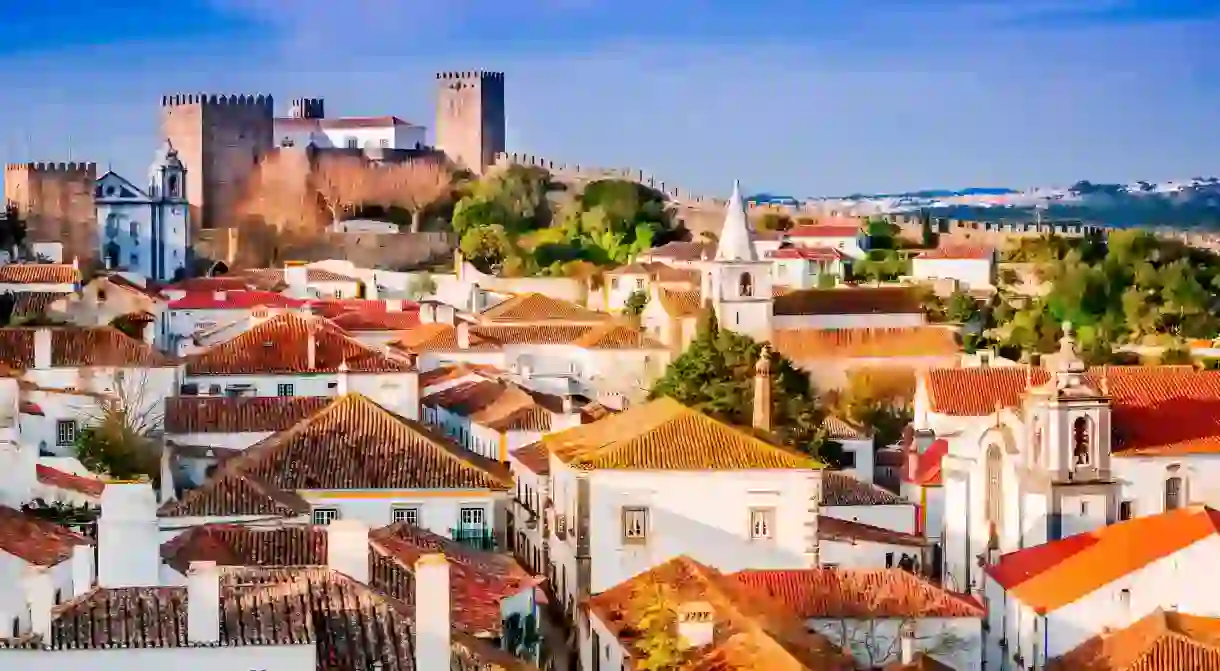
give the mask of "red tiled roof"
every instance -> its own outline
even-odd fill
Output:
[[[479,379],[460,383],[424,397],[420,400],[421,405],[441,407],[456,415],[467,418],[470,422],[499,431],[516,431],[549,432],[552,426],[552,412],[562,412],[562,399],[556,397],[527,390],[511,382],[486,379]]]
[[[281,268],[263,268],[248,271],[242,274],[247,280],[258,286],[269,288],[284,284],[286,280],[285,270]],[[359,283],[359,279],[321,268],[306,267],[306,283]]]
[[[916,258],[926,260],[992,260],[995,256],[995,248],[987,245],[950,244],[920,253]]]
[[[943,485],[942,462],[948,451],[948,441],[944,438],[935,440],[924,452],[916,454],[912,451],[909,458],[915,459],[915,468],[913,473],[903,469],[902,480],[924,486],[938,486]]]
[[[837,541],[853,543],[858,542],[869,542],[882,544],[921,547],[928,545],[928,541],[923,537],[915,534],[905,533],[848,520],[820,515],[818,519],[818,535],[821,540]]]
[[[348,299],[325,298],[310,300],[309,305],[314,314],[332,319],[339,315],[354,311],[365,312],[380,312],[389,311],[388,300],[364,299]],[[419,311],[419,303],[407,301],[393,301],[399,305],[399,310],[404,312]]]
[[[490,365],[459,362],[438,367],[420,374],[419,382],[421,390],[446,382],[458,380],[469,375],[477,375],[488,378],[497,378],[504,374],[502,370]]]
[[[1119,631],[1106,631],[1089,639],[1069,652],[1048,662],[1046,671],[1220,671],[1220,618],[1199,616],[1158,609]]]
[[[1191,366],[1113,366],[1089,369],[1084,378],[1093,389],[1108,388],[1112,404],[1112,431],[1115,455],[1176,455],[1220,452],[1220,371],[1200,371]],[[997,404],[1009,408],[1018,407],[1029,383],[1039,387],[1051,378],[1043,368],[1009,367],[984,368],[934,369],[926,373],[925,382],[932,412],[956,416],[987,416],[994,413]]]
[[[239,291],[251,289],[248,279],[236,276],[216,276],[214,277],[204,277],[190,278],[164,286],[163,290],[190,292]]]
[[[292,298],[270,291],[247,290],[211,291],[189,292],[181,298],[171,301],[168,307],[173,310],[246,310],[257,307],[299,308],[305,305],[305,301]]]
[[[114,273],[102,278],[108,283],[116,287],[124,289],[144,296],[156,300],[163,300],[163,297],[153,285],[143,286],[135,283],[118,273]]]
[[[351,372],[369,372],[386,373],[411,371],[409,363],[390,358],[383,352],[364,345],[326,319],[289,313],[285,313],[263,322],[232,339],[187,359],[187,375],[286,374],[336,372],[344,361]],[[314,338],[314,362],[310,367],[308,342],[311,331]]]
[[[774,250],[766,254],[768,258],[784,260],[800,259],[814,261],[828,261],[843,260],[847,257],[835,248],[794,246]]]
[[[69,558],[75,546],[92,544],[89,539],[53,522],[38,518],[6,506],[0,506],[0,550],[21,559],[30,564],[41,566],[53,566]]]
[[[89,327],[67,326],[50,327],[10,327],[0,328],[0,365],[21,369],[31,368],[34,364],[34,352],[35,330],[46,328],[51,331],[51,366],[58,367],[101,366],[105,365],[122,367],[145,366],[161,367],[174,365],[174,361],[142,341],[136,340],[110,326]]]
[[[510,452],[511,459],[536,475],[549,475],[549,452],[540,440]]]
[[[739,582],[781,602],[801,619],[884,618],[982,618],[985,614],[984,609],[970,597],[949,592],[902,569],[863,569],[816,568],[789,570],[749,570],[730,575]]]
[[[275,125],[282,128],[296,128],[300,129],[321,128],[349,129],[366,128],[379,128],[395,126],[416,126],[395,116],[377,116],[375,117],[344,117],[316,119],[312,118],[280,117],[275,119]]]
[[[333,399],[325,397],[224,397],[179,396],[167,398],[164,415],[164,431],[171,434],[273,432],[286,430],[326,407]]]
[[[6,264],[0,266],[0,284],[74,284],[80,281],[80,273],[77,268],[69,264]]]
[[[41,484],[69,491],[77,492],[92,497],[100,497],[105,487],[105,482],[99,479],[80,476],[44,465],[38,464],[36,468],[37,479]]]
[[[340,314],[332,318],[333,323],[347,331],[352,332],[379,331],[398,331],[413,328],[420,324],[420,315],[417,310],[403,311],[370,311],[353,311]]]
[[[1006,554],[996,563],[985,568],[987,574],[1011,595],[1040,614],[1045,614],[1074,602],[1109,584],[1220,532],[1220,512],[1204,506],[1192,506],[1154,515],[1131,519],[1084,533]]]
[[[458,348],[457,329],[454,325],[439,323],[426,323],[405,332],[391,345],[408,353],[468,351],[475,352],[500,352],[505,345],[522,344],[568,344],[591,349],[649,349],[664,350],[665,346],[640,331],[616,322],[609,322],[600,326],[564,324],[494,325],[469,325],[469,348]]]

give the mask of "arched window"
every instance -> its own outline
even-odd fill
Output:
[[[997,444],[992,444],[987,448],[986,465],[985,510],[989,531],[989,547],[997,548],[1003,522],[1004,504],[1002,486],[1002,472],[1003,464],[1001,447]]]
[[[739,295],[743,297],[751,297],[753,294],[753,283],[751,274],[748,272],[743,272],[739,279]]]
[[[1184,483],[1182,476],[1173,476],[1166,479],[1164,485],[1164,508],[1166,511],[1173,510],[1183,507],[1183,488]]]
[[[1073,453],[1073,464],[1076,466],[1089,466],[1091,459],[1091,423],[1088,417],[1078,417],[1073,423],[1072,437]]]

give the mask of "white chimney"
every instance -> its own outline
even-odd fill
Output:
[[[436,322],[436,304],[429,302],[421,302],[419,305],[420,323],[432,323]]]
[[[197,644],[218,643],[220,639],[220,571],[215,561],[191,561],[187,576],[187,642]]]
[[[173,464],[173,454],[171,446],[167,443],[163,443],[159,462],[160,498],[160,502],[163,503],[176,499],[176,491]]]
[[[347,575],[359,582],[367,584],[369,580],[369,528],[363,522],[353,519],[340,519],[332,521],[326,528],[327,540],[327,564],[331,569]]]
[[[158,585],[161,561],[156,496],[151,483],[144,481],[113,481],[106,484],[101,497],[101,512],[98,522],[98,584],[103,587],[142,587]]]
[[[455,327],[456,333],[457,347],[462,350],[470,349],[470,342],[469,323],[465,321],[460,321]]]
[[[681,605],[678,610],[678,632],[680,640],[680,644],[684,649],[701,647],[712,643],[714,635],[714,622],[712,606],[707,602],[692,602]]]
[[[73,597],[80,596],[90,591],[93,586],[94,568],[93,564],[95,551],[93,544],[83,544],[74,546],[71,558],[71,565],[72,593]]]
[[[403,308],[402,301],[401,299],[385,299],[385,308],[386,312],[393,313],[401,312]]]
[[[222,302],[226,300],[226,291],[214,291],[214,301]]]
[[[904,625],[900,632],[900,662],[904,665],[909,665],[915,663],[916,649],[916,638],[913,626]]]
[[[419,671],[444,671],[450,669],[451,661],[450,566],[443,553],[422,555],[415,563],[414,579],[415,589],[415,668]]]
[[[31,619],[31,633],[46,638],[50,636],[52,627],[55,587],[51,570],[46,567],[41,567],[28,573],[25,580],[26,595]]]
[[[571,393],[566,393],[562,395],[562,412],[565,414],[572,414],[574,410],[574,400]]]
[[[308,269],[305,265],[295,264],[290,265],[286,264],[283,270],[285,284],[296,293],[303,295],[308,283]]]
[[[316,353],[317,345],[314,324],[310,321],[307,325],[307,369],[311,371],[316,367]]]
[[[339,365],[337,374],[336,393],[339,396],[343,396],[349,393],[349,385],[348,374],[349,368],[345,358]]]
[[[47,327],[41,327],[34,330],[34,369],[39,370],[49,370],[52,366],[52,329]]]
[[[435,306],[436,321],[441,323],[450,324],[456,324],[456,311],[453,306],[443,303],[437,303]]]

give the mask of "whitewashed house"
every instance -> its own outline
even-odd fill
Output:
[[[772,262],[771,270],[773,286],[794,289],[807,289],[820,287],[833,286],[843,280],[850,266],[851,257],[835,248],[823,247],[789,246],[767,252],[765,257]]]
[[[110,325],[117,319],[130,315],[145,314],[153,318],[155,324],[154,341],[159,347],[163,341],[162,330],[169,324],[161,318],[168,302],[156,289],[138,283],[117,272],[96,277],[82,287],[79,292],[66,295],[52,306],[53,311],[66,320],[81,326],[99,326]]]
[[[190,206],[187,200],[186,168],[172,145],[166,139],[149,170],[147,190],[142,189],[110,170],[96,180],[94,198],[97,215],[97,239],[101,257],[107,268],[125,270],[158,282],[166,282],[184,277],[188,265],[191,242]]]
[[[951,280],[964,290],[993,288],[996,284],[998,261],[998,252],[994,247],[983,245],[943,245],[935,249],[923,252],[913,257],[911,264],[911,274],[914,279],[931,281],[944,280]]]
[[[835,442],[841,447],[841,453],[839,463],[841,472],[859,481],[872,483],[874,475],[874,435],[866,429],[844,419],[831,415],[826,418],[823,423],[827,439]]]
[[[360,279],[317,267],[297,262],[290,262],[279,268],[254,269],[243,273],[242,277],[259,288],[280,292],[292,298],[304,299],[333,298],[337,299],[364,298],[364,284]]]
[[[539,441],[512,451],[509,455],[509,465],[515,485],[510,511],[512,515],[509,530],[513,555],[534,574],[545,575],[549,572],[549,554],[545,548],[548,530],[543,522],[545,503],[549,498],[549,454]]]
[[[271,315],[294,311],[303,311],[307,304],[303,301],[269,291],[241,290],[190,291],[180,294],[173,292],[165,313],[166,343],[176,351],[182,341],[189,342],[197,336],[226,328],[229,339],[234,337]],[[222,341],[214,337],[203,343],[209,345]]]
[[[393,116],[325,118],[321,99],[309,99],[294,109],[292,116],[275,118],[274,132],[279,147],[304,148],[311,145],[317,148],[361,149],[372,152],[383,150],[418,150],[427,146],[425,127],[408,122]]]
[[[676,291],[686,291],[698,289],[700,285],[700,273],[695,268],[679,268],[659,262],[637,262],[610,270],[606,273],[598,296],[602,311],[615,313],[622,312],[632,294],[639,292],[647,298],[654,290],[661,289]]]
[[[28,605],[31,601],[45,597],[50,604],[59,605],[87,592],[92,586],[94,568],[93,547],[91,540],[53,522],[36,518],[11,507],[0,505],[0,626],[0,638],[20,635],[31,628],[31,613]]]
[[[700,317],[704,312],[704,306],[699,289],[689,290],[672,290],[658,287],[654,287],[640,319],[641,326],[652,338],[668,347],[675,357],[681,353],[697,335]]]
[[[868,249],[868,237],[864,229],[855,221],[843,220],[796,226],[782,233],[781,244],[786,243],[796,247],[833,249],[852,259],[860,259],[865,257]]]
[[[339,519],[358,519],[371,528],[405,521],[443,536],[489,547],[503,530],[511,479],[507,468],[468,452],[418,422],[396,415],[362,395],[353,393],[335,398],[329,406],[284,431],[278,432],[219,464],[213,476],[179,500],[166,502],[158,512],[170,537],[190,526],[222,522],[278,524],[283,521],[326,523]]]

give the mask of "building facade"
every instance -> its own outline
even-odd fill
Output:
[[[105,266],[112,269],[122,269],[163,283],[185,277],[191,246],[189,210],[186,195],[187,171],[172,144],[168,140],[159,151],[150,169],[147,192],[111,171],[98,178],[95,190],[98,248]]]

